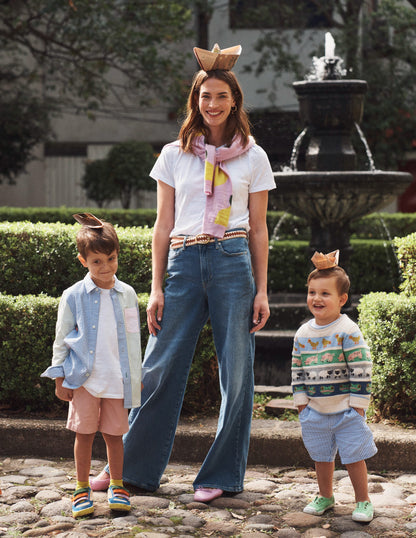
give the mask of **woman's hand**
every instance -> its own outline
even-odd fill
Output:
[[[299,415],[307,406],[307,404],[304,404],[297,406],[298,411]]]
[[[353,407],[354,410],[359,414],[364,417],[365,416],[365,412],[363,408],[359,408]]]
[[[251,256],[253,272],[257,293],[254,300],[252,326],[250,333],[256,332],[263,328],[270,315],[270,312],[267,295],[267,270],[268,252],[269,246],[266,219],[268,199],[268,193],[267,190],[249,194],[249,221],[250,225],[249,238],[249,245]]]
[[[253,326],[249,333],[256,332],[263,328],[267,321],[270,316],[270,312],[267,295],[265,294],[258,293],[255,297],[253,305]]]
[[[162,181],[158,181],[157,194],[157,216],[154,228],[152,242],[152,284],[151,291],[147,308],[147,321],[149,333],[154,337],[161,328],[160,323],[162,319],[165,299],[164,300],[163,285],[166,271],[170,240],[170,233],[174,226],[175,204],[175,189]]]
[[[55,381],[55,395],[61,400],[70,402],[73,398],[73,390],[71,389],[66,388],[62,386],[64,379],[65,378],[56,378]]]
[[[162,290],[157,292],[151,292],[146,310],[147,314],[147,321],[149,333],[156,337],[157,331],[161,329],[160,323],[162,319],[164,306],[164,294]]]

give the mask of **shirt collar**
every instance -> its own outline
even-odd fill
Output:
[[[87,293],[89,293],[96,289],[100,289],[99,288],[94,282],[91,277],[90,273],[86,273],[88,274],[84,277],[84,282]],[[123,290],[122,286],[120,282],[117,278],[118,277],[114,276],[115,280],[115,282],[113,288],[116,292],[122,292]]]

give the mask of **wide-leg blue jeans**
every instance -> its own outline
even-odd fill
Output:
[[[221,405],[216,436],[194,483],[194,488],[203,487],[219,488],[231,492],[242,491],[249,445],[254,389],[253,363],[254,359],[254,334],[249,333],[252,323],[252,311],[255,289],[247,240],[242,237],[202,245],[185,246],[169,252],[162,327],[156,336],[150,336],[143,364],[144,368],[142,406],[130,412],[130,430],[124,437],[124,481],[153,492],[159,487],[161,477],[169,461],[193,355],[200,331],[210,317],[218,359],[221,397]]]

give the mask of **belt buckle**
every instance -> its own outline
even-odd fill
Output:
[[[205,234],[199,234],[195,236],[196,242],[200,244],[207,244],[210,242],[211,238],[209,235]]]

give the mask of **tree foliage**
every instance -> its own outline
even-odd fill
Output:
[[[117,198],[117,190],[116,186],[108,174],[108,168],[106,159],[95,159],[97,160],[86,162],[85,171],[81,181],[82,187],[84,188],[89,199],[95,201],[100,209],[108,203]]]
[[[24,169],[26,164],[32,159],[33,148],[49,134],[49,125],[48,112],[43,102],[37,98],[27,94],[23,89],[15,93],[9,93],[0,98],[0,183],[3,176],[10,184],[14,183],[17,176]]]
[[[362,127],[374,155],[376,166],[387,169],[398,168],[405,152],[416,146],[416,47],[416,1],[404,2],[397,0],[313,0],[305,2],[314,9],[315,25],[306,17],[298,17],[299,7],[297,3],[284,1],[286,21],[296,20],[296,27],[285,33],[277,20],[275,26],[262,31],[255,47],[262,56],[256,66],[247,66],[247,70],[259,73],[268,70],[274,71],[277,80],[283,73],[293,74],[293,80],[302,79],[312,66],[300,63],[298,52],[300,47],[304,50],[310,50],[310,58],[324,55],[324,32],[330,30],[336,40],[336,55],[341,57],[347,70],[347,78],[367,79],[368,86]],[[272,11],[261,13],[258,9],[251,12],[247,10],[245,16],[253,23],[253,17],[261,16],[261,20],[275,21]],[[317,31],[322,31],[322,40],[317,48],[315,44]],[[272,10],[274,2],[264,2],[262,10]],[[273,88],[268,97],[274,99]]]
[[[155,182],[149,178],[149,173],[155,161],[155,156],[152,146],[148,143],[131,140],[113,145],[106,158],[97,160],[87,163],[85,172],[82,180],[82,184],[89,198],[97,203],[101,208],[108,202],[119,199],[124,209],[129,209],[132,196],[140,190],[154,190],[156,186]]]
[[[149,178],[149,173],[155,162],[155,155],[152,146],[147,143],[132,140],[117,144],[111,148],[107,158],[107,163],[109,176],[113,183],[117,186],[119,198],[124,209],[129,209],[132,195],[136,193],[140,190],[154,190],[156,185],[155,181]]]
[[[12,88],[25,88],[26,103],[17,102],[13,107],[16,111],[16,120],[20,125],[24,146],[30,149],[35,141],[45,139],[49,133],[49,123],[39,119],[40,112],[48,111],[48,117],[64,112],[87,114],[91,116],[106,115],[138,118],[141,108],[161,100],[165,103],[176,100],[183,77],[183,64],[185,55],[175,49],[175,44],[190,36],[191,0],[7,0],[0,2],[0,88],[2,96],[9,95]],[[16,171],[0,163],[0,180],[15,175]],[[19,169],[27,162],[22,153]],[[4,97],[0,97],[0,104],[9,102]],[[39,107],[26,107],[31,101]],[[22,132],[25,123],[28,133]]]

